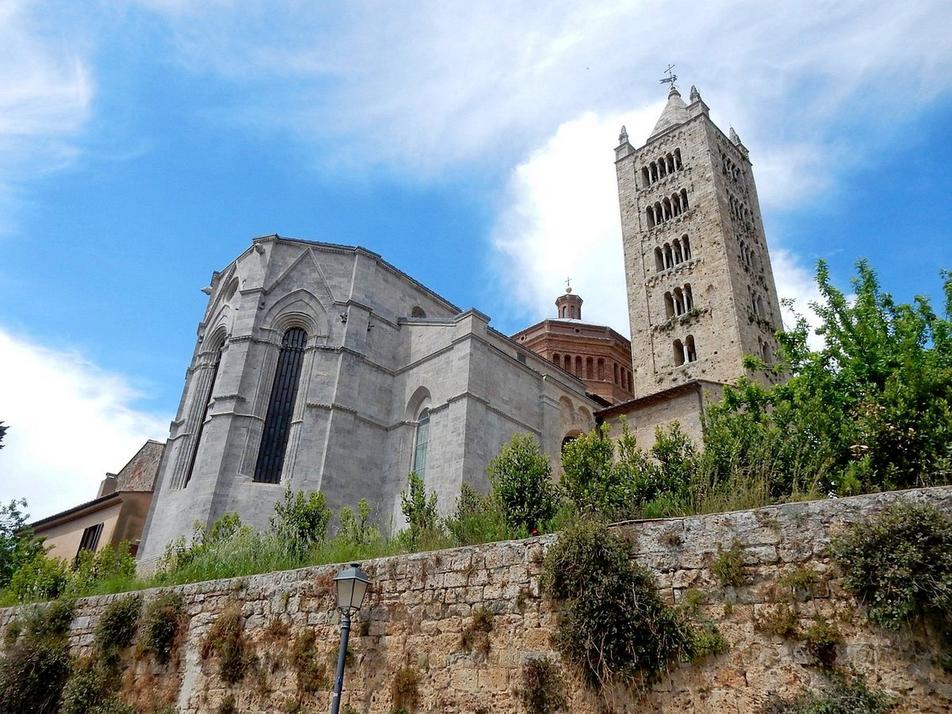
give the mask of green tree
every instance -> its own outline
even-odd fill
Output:
[[[446,521],[446,527],[453,539],[455,545],[464,546],[509,539],[516,536],[507,524],[506,518],[497,499],[490,494],[482,494],[468,484],[463,483],[457,502],[455,511]],[[517,535],[528,535],[527,530]]]
[[[778,334],[782,357],[776,371],[791,377],[782,384],[766,388],[745,379],[726,391],[724,402],[706,411],[704,444],[712,481],[722,483],[738,472],[762,479],[772,499],[809,489],[813,478],[822,478],[824,489],[842,493],[911,487],[949,481],[952,458],[952,275],[944,271],[945,317],[937,315],[926,298],[916,297],[911,304],[898,304],[881,288],[869,263],[860,260],[852,284],[855,298],[850,298],[832,285],[826,263],[818,263],[817,284],[822,299],[812,306],[822,322],[816,332],[825,340],[821,349],[810,349],[808,324],[801,316],[793,330]]]
[[[537,531],[541,524],[553,516],[558,504],[558,490],[552,480],[550,465],[537,440],[529,433],[515,434],[491,461],[488,467],[488,474],[494,497],[501,505],[507,524],[513,529],[524,529],[530,533]]]
[[[4,421],[0,421],[0,449],[4,448],[3,447],[2,441],[8,429],[8,427],[4,425]]]
[[[630,461],[621,469],[615,462],[616,443],[610,438],[608,425],[601,425],[590,432],[582,434],[564,446],[562,452],[563,477],[561,484],[566,494],[580,509],[613,517],[628,512],[633,499],[634,460],[638,455],[632,439],[627,440],[625,446]]]
[[[372,508],[366,499],[361,499],[358,504],[356,513],[348,507],[341,507],[339,514],[340,529],[337,535],[346,542],[356,546],[367,546],[380,541],[380,533],[377,527],[371,520]]]
[[[324,539],[332,516],[325,495],[317,490],[306,494],[302,489],[295,492],[288,486],[281,501],[275,505],[275,514],[271,520],[272,531],[278,535],[288,539],[293,546],[303,551]]]
[[[411,472],[408,476],[408,488],[401,493],[401,510],[407,521],[409,537],[411,548],[416,548],[427,535],[436,533],[439,529],[437,502],[437,496],[434,491],[427,495],[425,485],[422,478],[415,472]]]
[[[44,552],[42,539],[35,535],[27,524],[29,516],[25,511],[27,504],[25,499],[13,499],[6,505],[0,505],[0,588],[5,587],[10,581],[14,573],[23,565],[34,560]]]

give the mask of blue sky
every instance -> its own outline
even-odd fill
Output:
[[[474,306],[492,315],[495,327],[510,333],[549,314],[568,274],[585,301],[585,315],[628,333],[612,152],[621,123],[639,143],[654,123],[666,97],[657,80],[667,63],[675,61],[683,90],[696,83],[721,128],[733,125],[751,150],[779,291],[804,303],[814,296],[810,276],[817,258],[829,259],[835,279],[846,289],[855,259],[869,257],[887,289],[903,300],[920,293],[939,299],[939,268],[952,268],[952,92],[952,7],[947,3],[826,2],[794,3],[725,2],[349,3],[153,0],[81,3],[8,0],[0,6],[0,418],[11,426],[0,456],[0,499],[27,496],[37,517],[93,497],[102,473],[119,469],[146,437],[163,439],[178,403],[209,276],[245,248],[252,236],[271,233],[366,246],[461,306]]]

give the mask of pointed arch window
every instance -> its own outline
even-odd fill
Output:
[[[429,437],[430,417],[429,409],[424,408],[421,412],[418,419],[415,438],[412,469],[421,479],[425,478]]]
[[[217,378],[224,344],[224,342],[215,354],[214,361],[211,370],[211,376],[209,381],[207,390],[204,396],[204,407],[201,419],[198,424],[197,432],[195,438],[194,443],[182,485],[183,488],[187,486],[191,479],[202,439],[204,426],[209,414],[213,392]]]
[[[279,483],[284,463],[293,412],[297,394],[304,353],[307,341],[307,334],[303,329],[295,327],[287,330],[284,335],[271,394],[255,471],[254,480],[258,482],[271,483]]]

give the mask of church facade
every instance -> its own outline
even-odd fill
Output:
[[[323,491],[333,509],[368,498],[384,531],[403,527],[399,496],[412,469],[439,495],[441,509],[451,508],[464,482],[484,490],[486,465],[512,435],[521,431],[535,435],[548,455],[557,458],[565,435],[592,428],[599,403],[588,395],[583,381],[489,327],[489,318],[475,310],[462,310],[365,249],[278,237],[260,237],[224,270],[214,275],[178,413],[172,426],[140,552],[143,562],[158,558],[171,540],[190,533],[194,522],[209,523],[227,512],[238,512],[246,523],[264,529],[285,488]]]
[[[568,292],[557,301],[559,315],[509,337],[490,328],[488,317],[473,309],[463,311],[367,249],[274,236],[261,237],[213,278],[178,411],[171,427],[139,553],[141,561],[155,561],[172,539],[189,534],[195,521],[208,524],[227,512],[237,512],[249,525],[264,529],[285,488],[322,491],[334,509],[368,498],[384,532],[401,529],[400,495],[410,471],[416,470],[447,512],[465,483],[485,491],[487,463],[515,432],[533,433],[550,459],[556,476],[563,441],[604,421],[617,429],[625,419],[644,447],[651,444],[655,428],[678,420],[695,440],[701,437],[703,405],[745,372],[741,359],[750,353],[772,363],[780,314],[748,152],[733,130],[726,136],[713,123],[695,88],[687,105],[673,86],[665,109],[645,145],[635,149],[623,128],[615,151],[632,341],[606,327],[581,323],[581,298]],[[766,369],[753,377],[774,379]]]

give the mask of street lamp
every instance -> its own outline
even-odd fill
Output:
[[[337,608],[341,615],[341,637],[334,688],[331,699],[330,714],[339,714],[340,702],[344,676],[344,669],[352,615],[360,609],[371,579],[361,570],[358,563],[353,563],[340,571],[334,579],[337,591]]]

